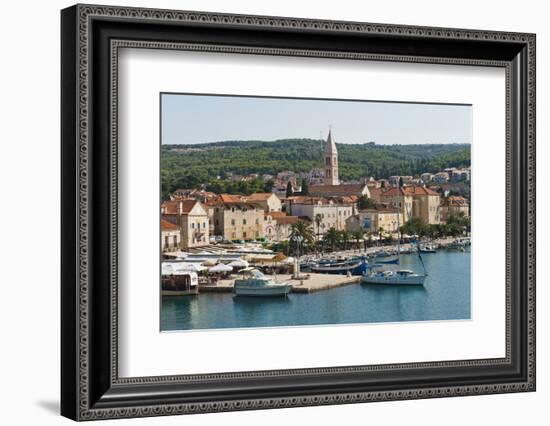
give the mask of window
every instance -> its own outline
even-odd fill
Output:
[[[195,229],[193,228],[195,228],[195,224],[193,223],[191,223],[191,228]]]
[[[259,224],[259,220],[257,217],[255,222],[257,223],[255,224]]]
[[[169,247],[169,236],[165,236],[165,244],[164,242],[165,248],[167,248]]]
[[[203,228],[206,228],[206,222],[203,222]]]
[[[173,247],[176,248],[178,244],[177,237],[175,234],[173,237]]]
[[[235,219],[231,219],[231,225],[233,225],[234,227],[235,223]]]
[[[246,225],[247,224],[247,220],[245,219],[243,219],[242,223],[243,221],[243,225]]]
[[[246,239],[247,237],[247,233],[245,232],[243,232],[243,239]]]

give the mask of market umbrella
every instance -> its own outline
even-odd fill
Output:
[[[229,263],[228,266],[238,268],[244,268],[249,266],[249,263],[246,261],[241,259],[237,259]]]
[[[198,272],[205,270],[206,269],[208,269],[200,264],[194,263],[183,263],[176,269],[180,270]]]
[[[216,265],[217,261],[214,259],[208,259],[203,262],[204,267],[205,266],[212,266]]]
[[[220,263],[217,264],[209,269],[209,272],[212,273],[216,273],[231,272],[233,268],[230,266]]]

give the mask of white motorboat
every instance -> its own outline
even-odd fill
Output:
[[[406,269],[393,271],[389,270],[374,270],[369,273],[362,276],[362,283],[369,284],[380,284],[403,285],[423,285],[427,275],[422,274],[418,274]]]
[[[237,296],[259,296],[263,297],[276,296],[287,296],[292,287],[290,283],[277,283],[272,279],[267,277],[260,271],[254,268],[245,268],[238,272],[244,276],[240,279],[236,279],[234,283],[234,294]]]
[[[435,253],[436,251],[436,246],[432,243],[422,243],[424,244],[419,244],[418,249],[419,252],[424,253]]]

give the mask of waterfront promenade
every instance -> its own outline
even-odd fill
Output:
[[[292,285],[292,293],[310,293],[359,283],[361,276],[356,276],[336,275],[312,273],[302,273],[301,275],[309,278],[305,279],[292,279],[292,275],[284,274],[275,276],[271,275],[265,275],[281,283],[289,281]],[[220,280],[216,285],[201,285],[199,289],[199,293],[230,293],[233,291],[234,279],[234,278]]]

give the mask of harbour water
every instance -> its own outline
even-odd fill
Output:
[[[465,252],[440,250],[436,253],[422,254],[428,273],[424,286],[351,285],[308,294],[291,293],[287,298],[241,298],[225,293],[207,293],[196,296],[170,297],[163,298],[161,313],[161,331],[238,328],[369,323],[413,321],[458,320],[470,319],[471,312],[470,253],[468,248]],[[422,267],[416,254],[401,255],[401,268],[422,272]]]

